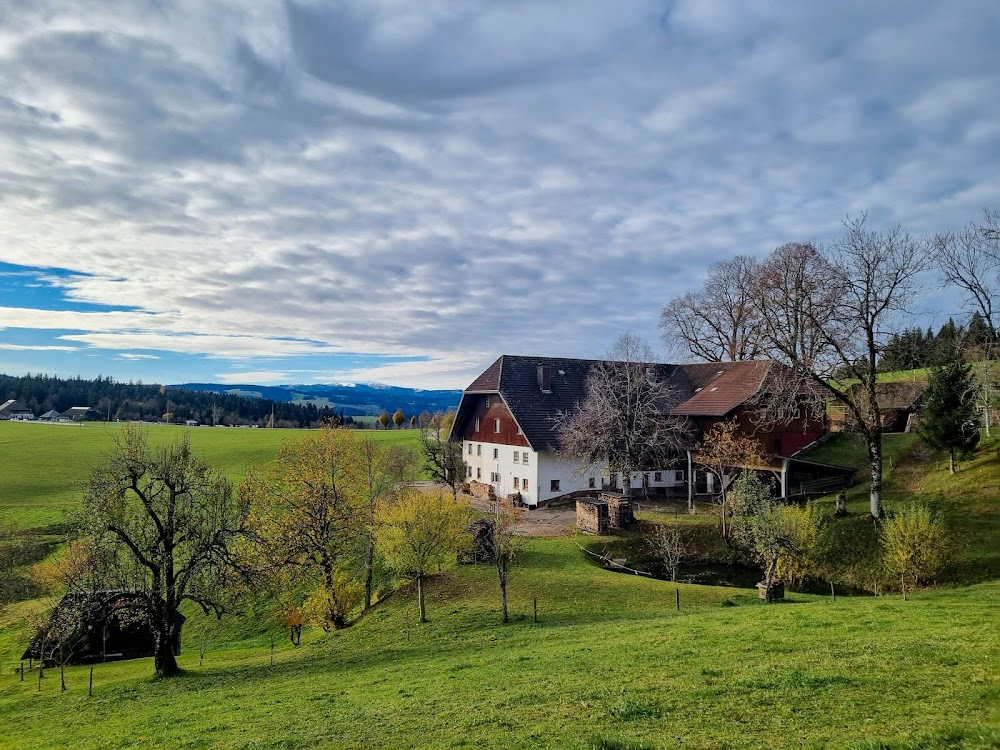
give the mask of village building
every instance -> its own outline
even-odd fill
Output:
[[[72,407],[63,412],[59,416],[58,421],[69,421],[73,422],[94,421],[99,421],[103,419],[102,415],[98,412],[90,407],[82,406]]]
[[[58,411],[53,409],[45,413],[38,417],[39,420],[44,421],[57,421],[62,414]]]
[[[622,487],[623,480],[598,467],[582,472],[579,461],[559,454],[558,422],[561,415],[569,413],[586,397],[587,376],[598,361],[590,360],[502,355],[463,391],[450,439],[461,442],[466,476],[474,495],[516,496],[528,507],[538,507],[560,499],[596,495]],[[647,365],[647,376],[665,379],[673,395],[672,413],[687,419],[692,431],[673,464],[635,473],[629,484],[649,492],[688,499],[715,492],[719,478],[698,467],[696,459],[702,436],[717,422],[735,420],[741,430],[759,442],[768,459],[762,466],[744,467],[773,475],[776,495],[786,496],[805,491],[811,482],[845,484],[851,471],[805,461],[795,455],[827,433],[823,410],[805,408],[786,414],[781,424],[764,424],[755,418],[770,387],[787,387],[788,379],[781,380],[781,366],[772,362],[749,361],[745,362]]]
[[[0,405],[0,420],[35,420],[35,415],[31,410],[13,399],[10,399]]]

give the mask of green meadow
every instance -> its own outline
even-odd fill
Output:
[[[91,423],[73,424],[0,421],[0,521],[12,522],[23,528],[37,528],[65,522],[66,513],[79,505],[83,484],[92,470],[113,447],[115,434],[121,427],[115,423]],[[192,448],[209,463],[220,468],[235,483],[239,482],[248,467],[273,459],[280,444],[302,438],[308,431],[289,429],[218,428],[204,427],[188,428],[164,425],[148,425],[149,438],[154,445],[169,443],[185,431],[190,436]],[[406,442],[417,448],[419,433],[415,430],[379,430],[366,433],[378,439]]]
[[[949,582],[910,595],[828,597],[791,593],[782,604],[762,604],[755,590],[677,584],[602,570],[579,547],[600,548],[605,540],[582,536],[530,540],[511,586],[512,623],[499,623],[499,593],[491,567],[446,565],[428,584],[429,623],[417,625],[414,591],[404,585],[343,632],[306,629],[301,647],[293,648],[265,598],[245,602],[242,616],[215,621],[190,608],[183,635],[182,677],[154,680],[151,659],[95,665],[93,695],[88,695],[89,667],[67,667],[63,692],[58,671],[17,673],[33,621],[56,597],[19,602],[0,612],[0,747],[391,748],[423,747],[694,748],[851,748],[855,750],[927,750],[1000,748],[1000,456],[996,441],[987,443],[951,478],[939,455],[925,449],[913,435],[887,438],[886,506],[890,511],[918,497],[944,516],[957,545]],[[0,514],[30,528],[59,523],[79,499],[78,485],[113,442],[106,428],[0,424]],[[247,466],[270,459],[281,442],[301,436],[294,430],[191,429],[193,448],[238,480]],[[863,474],[848,494],[849,516],[841,526],[861,551],[875,541]],[[821,445],[813,457],[863,467],[864,454],[849,435],[839,435]],[[171,440],[183,428],[151,427],[154,442]],[[714,515],[673,517],[712,530]],[[416,440],[416,432],[372,432],[386,440]],[[669,513],[642,513],[646,522],[661,522]],[[832,496],[817,501],[832,512]]]

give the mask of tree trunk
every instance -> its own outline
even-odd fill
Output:
[[[505,580],[501,579],[500,583],[502,608],[502,623],[508,623],[509,617],[508,610],[507,587]]]
[[[871,466],[870,513],[873,518],[878,519],[883,516],[882,501],[882,472],[883,462],[881,438],[881,434],[869,435],[869,451]]]
[[[955,451],[953,447],[949,449],[949,471],[952,476],[956,473],[955,458]]]
[[[423,574],[417,576],[418,605],[419,615],[418,623],[426,623],[426,611],[424,590],[423,581]]]
[[[373,586],[375,543],[374,535],[369,532],[369,537],[365,560],[365,581],[364,604],[364,610],[368,610],[372,607]]]
[[[162,631],[154,633],[154,665],[156,674],[161,677],[169,677],[177,675],[180,671],[178,666],[169,634]]]

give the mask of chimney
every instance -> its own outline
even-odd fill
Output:
[[[655,385],[658,381],[657,373],[655,367],[651,366],[647,366],[645,369],[646,380],[649,385]]]
[[[550,366],[544,365],[539,365],[537,368],[537,378],[539,387],[542,392],[547,393],[551,393],[551,370]]]

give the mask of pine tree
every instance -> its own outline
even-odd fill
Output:
[[[958,345],[943,349],[938,365],[931,370],[928,387],[924,394],[923,414],[920,433],[924,441],[933,448],[949,450],[949,468],[951,475],[956,472],[955,456],[956,452],[964,453],[970,451],[978,444],[980,437],[974,386],[970,366],[963,361]]]

